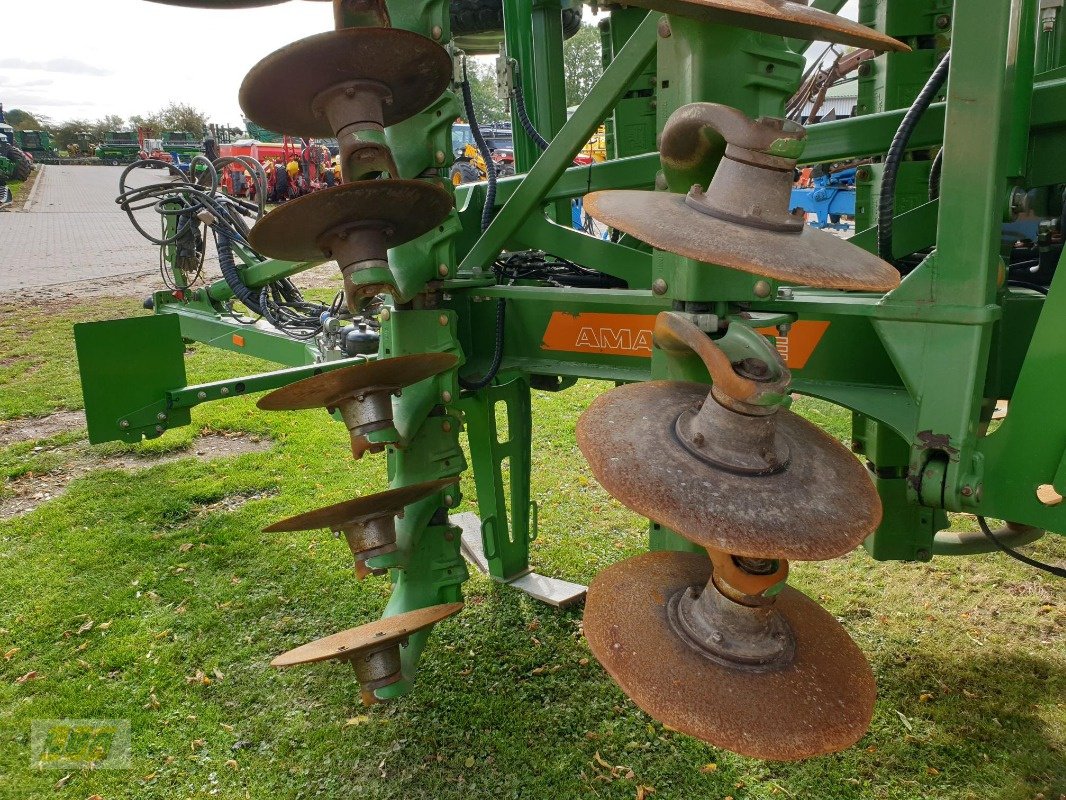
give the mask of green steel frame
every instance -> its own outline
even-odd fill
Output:
[[[861,77],[859,116],[810,126],[804,159],[811,163],[882,155],[938,54],[950,45],[952,58],[945,100],[930,107],[913,133],[898,200],[894,242],[897,255],[930,251],[899,288],[885,295],[803,289],[685,259],[628,241],[600,240],[569,228],[569,201],[597,188],[656,188],[682,191],[713,174],[714,162],[694,174],[661,174],[648,117],[654,112],[658,130],[673,111],[689,102],[714,100],[756,115],[779,115],[799,81],[806,42],[632,9],[614,11],[604,33],[609,63],[597,85],[569,119],[560,110],[563,68],[558,0],[504,0],[508,56],[517,60],[534,121],[552,141],[542,154],[516,132],[516,154],[524,175],[500,181],[492,224],[482,233],[483,183],[456,189],[456,211],[437,229],[389,254],[393,271],[414,300],[383,312],[380,357],[427,352],[458,353],[460,369],[423,382],[395,401],[396,426],[406,446],[387,448],[392,486],[459,474],[466,466],[458,434],[465,428],[476,482],[484,546],[492,577],[505,582],[529,569],[529,542],[536,534],[536,507],[530,500],[530,387],[564,389],[579,377],[622,382],[672,375],[673,366],[652,347],[650,331],[656,313],[671,308],[706,310],[762,330],[788,349],[795,390],[853,410],[853,447],[867,462],[885,508],[884,521],[866,546],[877,559],[928,560],[950,511],[963,511],[1066,533],[1066,506],[1041,503],[1035,488],[1047,484],[1066,495],[1066,416],[1059,411],[1066,380],[1066,278],[1061,270],[1047,295],[1003,287],[1000,233],[1014,187],[1061,193],[1066,177],[1066,70],[1061,63],[1064,20],[1048,34],[1038,25],[1037,1],[870,0],[862,5],[861,20],[912,44],[914,52],[878,57]],[[129,355],[129,331],[82,325],[77,337],[92,441],[155,435],[187,421],[193,404],[277,386],[348,360],[325,362],[315,346],[233,322],[221,304],[229,295],[225,283],[184,293],[157,293],[155,317],[105,324],[151,325],[161,344],[142,357],[115,361],[117,351]],[[399,550],[372,562],[391,569],[394,590],[385,614],[459,599],[467,571],[459,551],[459,531],[440,510],[460,502],[455,488],[413,506],[398,524]],[[454,93],[447,93],[421,114],[386,131],[403,177],[446,175],[450,123],[460,111]],[[624,279],[628,289],[579,290],[539,284],[499,285],[490,268],[501,251],[538,248]],[[188,388],[173,359],[181,337],[266,358],[295,369]],[[391,0],[392,24],[447,42],[450,38],[445,0]],[[502,364],[494,383],[481,391],[461,391],[457,373],[482,374],[493,355],[496,300],[507,303]],[[571,160],[600,124],[610,117],[613,159],[577,169]],[[256,287],[311,265],[269,261],[244,267],[245,282]],[[934,150],[944,147],[940,200],[914,199]],[[881,170],[873,164],[862,190],[868,221]],[[650,541],[655,548],[685,547],[671,532],[653,525]],[[413,678],[424,635],[404,651],[405,676]],[[997,429],[989,427],[992,406],[1009,397],[1010,415]],[[873,251],[874,231],[863,229],[852,242]],[[383,697],[406,691],[407,681],[378,692]],[[135,385],[127,398],[104,389]],[[814,5],[836,11],[842,4],[829,0]]]

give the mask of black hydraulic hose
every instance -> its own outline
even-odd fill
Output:
[[[502,362],[506,303],[505,299],[499,297],[496,308],[495,346],[492,360],[484,376],[476,379],[469,379],[459,376],[458,381],[461,388],[465,390],[474,391],[482,389],[490,385],[496,377]]]
[[[537,131],[529,117],[526,106],[517,62],[512,62],[514,66],[514,89],[517,113],[524,130],[537,147],[542,151],[548,148],[549,142]]]
[[[244,284],[235,263],[232,252],[230,235],[226,231],[216,228],[214,232],[220,268],[223,276],[233,295],[254,313],[262,315],[263,310],[259,300],[262,296]]]
[[[1000,551],[1017,560],[1028,565],[1047,572],[1060,578],[1066,578],[1066,568],[1045,563],[1028,557],[1003,544],[992,531],[983,516],[977,516],[977,521],[982,532]]]
[[[482,232],[488,228],[494,214],[494,208],[496,192],[496,174],[495,165],[491,157],[491,152],[481,132],[475,115],[470,87],[467,77],[466,65],[464,60],[462,91],[465,112],[478,150],[485,163],[487,183],[486,199],[483,208],[481,223]]]
[[[931,165],[930,170],[928,186],[928,198],[931,202],[939,197],[940,189],[940,181],[942,169],[943,151],[942,147],[937,153]]]
[[[464,60],[462,90],[465,112],[477,147],[486,165],[487,186],[486,197],[481,220],[482,232],[488,228],[493,218],[496,190],[496,176],[495,165],[491,158],[491,153],[477,123]],[[506,300],[501,298],[497,300],[494,353],[489,368],[481,378],[473,379],[458,378],[459,386],[465,390],[476,391],[489,386],[495,379],[502,361]]]
[[[894,136],[885,159],[878,208],[878,220],[877,243],[879,257],[886,261],[893,262],[892,245],[894,207],[896,180],[901,162],[908,143],[917,124],[943,85],[948,73],[950,54],[949,50],[935,68],[924,86],[906,113]]]

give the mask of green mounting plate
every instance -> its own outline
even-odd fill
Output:
[[[186,386],[184,346],[178,317],[171,315],[159,315],[73,325],[90,443],[95,444],[113,440],[132,442],[158,437],[168,428],[190,424],[190,410],[167,408],[166,392]],[[138,421],[146,419],[145,410],[156,405],[158,409],[147,416],[151,424],[135,424],[130,420],[135,414]]]

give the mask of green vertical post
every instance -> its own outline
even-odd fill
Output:
[[[532,426],[530,386],[524,376],[500,385],[491,386],[465,397],[462,401],[475,480],[484,551],[492,579],[506,582],[529,571],[529,544],[534,534],[532,506],[530,496]],[[497,411],[501,405],[503,409],[502,419]]]
[[[1001,311],[994,301],[1000,266],[1000,229],[1006,194],[1005,168],[1009,130],[1008,64],[1017,56],[1010,49],[1009,31],[1020,13],[1020,0],[1011,5],[994,0],[975,0],[959,4],[955,9],[936,251],[879,305],[876,328],[919,409],[910,467],[912,476],[923,476],[913,496],[930,506],[961,510],[976,503],[981,467],[974,454],[993,324]]]

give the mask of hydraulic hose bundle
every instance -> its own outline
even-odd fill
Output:
[[[206,253],[206,232],[209,227],[214,235],[221,273],[235,299],[285,333],[294,338],[312,338],[322,330],[321,316],[325,312],[339,311],[336,300],[330,305],[305,300],[296,286],[287,277],[258,288],[246,286],[232,250],[236,245],[261,260],[249,243],[249,225],[264,216],[267,179],[260,164],[247,156],[219,158],[213,161],[197,154],[189,165],[190,178],[175,166],[159,160],[145,159],[129,164],[120,177],[120,193],[116,200],[138,233],[160,248],[160,274],[168,288],[179,291],[189,288],[200,278]],[[220,191],[219,172],[236,163],[249,172],[256,190],[256,203],[236,198]],[[137,187],[130,186],[127,180],[134,169],[163,168],[169,171],[169,179]],[[135,212],[152,209],[160,216],[161,234],[154,235],[145,229]],[[186,279],[180,280],[168,271],[168,251],[171,247],[171,262]],[[237,317],[230,302],[228,311]]]

